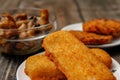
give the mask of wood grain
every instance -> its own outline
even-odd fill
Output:
[[[116,19],[120,20],[120,15],[119,17],[120,11],[120,7],[117,1],[119,0],[113,0],[115,1],[109,0],[103,0],[105,1],[99,0],[89,0],[85,2],[84,0],[79,1],[81,0],[77,0],[77,1],[79,5],[80,11],[81,9],[81,14],[82,14],[85,20],[86,21],[97,18],[107,18]]]

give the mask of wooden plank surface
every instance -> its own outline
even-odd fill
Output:
[[[11,0],[13,1],[7,0],[0,0],[0,9],[13,8],[46,8],[51,12],[55,13],[55,14],[57,18],[58,26],[58,30],[67,25],[75,23],[87,21],[92,19],[104,17],[105,18],[111,18],[120,20],[120,0]],[[25,56],[9,56],[2,54],[0,54],[0,80],[16,80],[16,71],[18,67],[29,55]],[[120,46],[119,46],[112,48],[108,49],[104,49],[109,52],[111,56],[115,59],[120,63]],[[41,51],[43,51],[42,49]]]
[[[119,6],[120,1],[118,0],[113,0],[115,1],[109,0],[87,0],[89,1],[81,0],[77,0],[77,2],[79,6],[81,13],[83,16],[85,20],[85,21],[97,18],[107,18],[116,19],[120,20],[120,14],[119,16],[120,12],[120,4]]]

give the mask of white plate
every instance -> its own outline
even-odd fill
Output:
[[[120,38],[116,38],[118,39],[114,39],[111,43],[107,44],[97,45],[86,45],[89,47],[94,47],[105,48],[112,47],[120,45]],[[82,23],[75,23],[77,24],[73,24],[66,26],[60,30],[78,30],[83,31],[83,28]]]
[[[17,80],[31,80],[25,73],[24,71],[25,67],[25,65],[26,61],[25,61],[22,63],[21,64],[18,68],[16,74],[16,76]],[[117,79],[118,80],[120,80],[120,66],[118,62],[112,58],[112,66],[111,70],[114,71],[114,74]],[[42,53],[43,53],[43,52],[42,51]]]

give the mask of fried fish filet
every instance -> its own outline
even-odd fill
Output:
[[[43,54],[44,55],[36,55],[29,57],[26,61],[25,68],[25,72],[31,79],[32,80],[67,80],[63,73],[57,69],[57,68],[53,62],[51,61]]]
[[[84,23],[83,26],[83,30],[87,32],[91,32],[100,34],[109,35],[113,35],[111,36],[116,37],[120,36],[120,22],[115,20],[107,19],[94,19],[96,20],[92,20]]]
[[[52,62],[47,58],[46,57],[44,54],[42,55],[38,55],[30,56],[26,61],[25,71],[28,76],[30,76],[31,80],[44,80],[42,79],[47,80],[53,80],[51,79],[57,80],[61,79],[62,80],[67,80],[63,73],[61,72],[57,69],[56,70],[56,66],[52,66],[50,65],[54,63]],[[111,58],[108,53],[101,49],[97,48],[91,48],[93,49],[89,49],[93,52],[94,56],[95,54],[97,58],[101,61],[109,68],[111,67],[112,62]],[[51,68],[47,67],[45,68],[47,69],[43,69],[46,64],[45,63],[52,63],[48,66],[50,66],[55,70],[48,70]],[[36,65],[36,61],[40,63],[42,61],[46,62],[44,63],[41,65]],[[49,73],[53,73],[51,72],[54,72],[54,78],[50,78],[50,77],[52,74]],[[38,71],[39,68],[42,68],[40,69],[45,71]],[[33,73],[36,71],[37,71],[37,73]],[[33,66],[34,65],[34,67],[30,67]],[[46,72],[45,74],[43,73]],[[49,74],[51,75],[49,76]],[[40,75],[42,76],[39,76]]]
[[[110,69],[112,64],[112,60],[110,56],[107,52],[102,49],[97,48],[93,48],[91,49],[90,49],[97,58],[102,62]]]
[[[110,69],[112,64],[112,60],[110,56],[105,50],[98,48],[90,48],[91,53],[97,57],[97,59],[103,63]],[[52,58],[49,54],[51,53],[46,53],[46,56],[50,57],[48,58],[52,60]]]
[[[72,34],[78,39],[84,43],[84,44],[91,45],[105,44],[112,42],[112,36],[98,35],[100,34],[91,33],[79,31],[75,30],[72,30],[68,32],[72,33]]]
[[[92,54],[91,53],[89,49],[81,42],[70,33],[66,31],[59,31],[55,32],[49,35],[43,40],[43,44],[42,45],[49,54],[50,55],[52,56],[52,59],[57,66],[59,70],[63,72],[67,78],[69,80],[116,80],[116,79],[110,70]]]

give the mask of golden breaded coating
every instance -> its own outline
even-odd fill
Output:
[[[67,31],[58,31],[56,32],[55,32],[49,35],[45,38],[44,38],[42,47],[43,46],[47,52],[49,52],[52,57],[52,59],[57,66],[59,70],[60,70],[64,73],[68,80],[116,80],[116,79],[112,73],[102,62],[97,59],[95,55],[91,54],[91,51],[81,42],[71,34]]]
[[[40,61],[41,59],[45,60],[43,59],[48,59],[50,61],[48,58],[44,58],[45,57],[47,56],[41,55],[36,55],[29,57],[27,60],[26,67],[25,68],[25,72],[29,75],[27,76],[33,77],[35,78],[31,80],[42,80],[44,77],[44,80],[48,80],[49,78],[48,79],[49,75],[48,76],[47,78],[45,73],[45,76],[44,74],[41,78],[40,76],[36,77],[36,74],[34,77],[34,74],[30,74],[34,72],[32,71],[31,70],[32,67],[28,65],[35,65],[36,63],[31,63],[31,59],[32,61],[33,62]],[[109,55],[110,54],[106,54],[108,53],[103,50],[98,48],[91,48],[93,49],[89,49],[94,53],[92,54],[95,54],[97,58],[101,61],[109,68],[111,67],[112,60],[111,59]],[[60,72],[59,75],[63,75],[61,77],[62,80],[66,80],[66,77],[62,74],[64,73]],[[52,71],[53,72],[49,72],[51,70],[47,71],[49,68],[50,67],[46,67],[46,69],[44,69],[44,72],[48,72],[47,74],[50,73],[54,72]],[[35,71],[35,69],[39,68],[41,66],[38,65],[34,67],[36,68],[32,69]],[[59,79],[59,76],[57,77],[58,74],[56,74],[54,78],[57,80]],[[43,73],[39,72],[38,71],[38,75]],[[54,69],[56,66],[53,66]],[[45,64],[41,65],[44,66],[44,65]],[[56,68],[55,71],[57,71]],[[45,53],[48,54],[50,53]],[[41,57],[42,57],[42,58],[38,58]],[[51,77],[50,79],[52,80]],[[58,71],[59,73],[59,70]]]
[[[43,55],[39,54],[41,55],[36,55],[29,57],[26,61],[25,68],[25,72],[31,79],[32,80],[66,80],[66,78],[62,72],[58,70],[54,63],[48,59],[45,55]]]
[[[112,60],[110,56],[107,52],[102,49],[96,48],[92,48],[90,49],[97,58],[102,62],[110,69],[112,64]]]
[[[94,19],[96,20],[92,20],[84,23],[83,26],[83,30],[87,32],[91,32],[100,34],[109,35],[113,35],[111,36],[116,37],[120,36],[120,22],[118,21],[113,20],[101,19]]]
[[[71,33],[78,39],[84,43],[84,44],[91,45],[97,45],[100,44],[98,45],[102,44],[106,44],[111,42],[112,40],[112,36],[98,35],[100,34],[91,33],[79,31],[75,30],[68,31]]]

